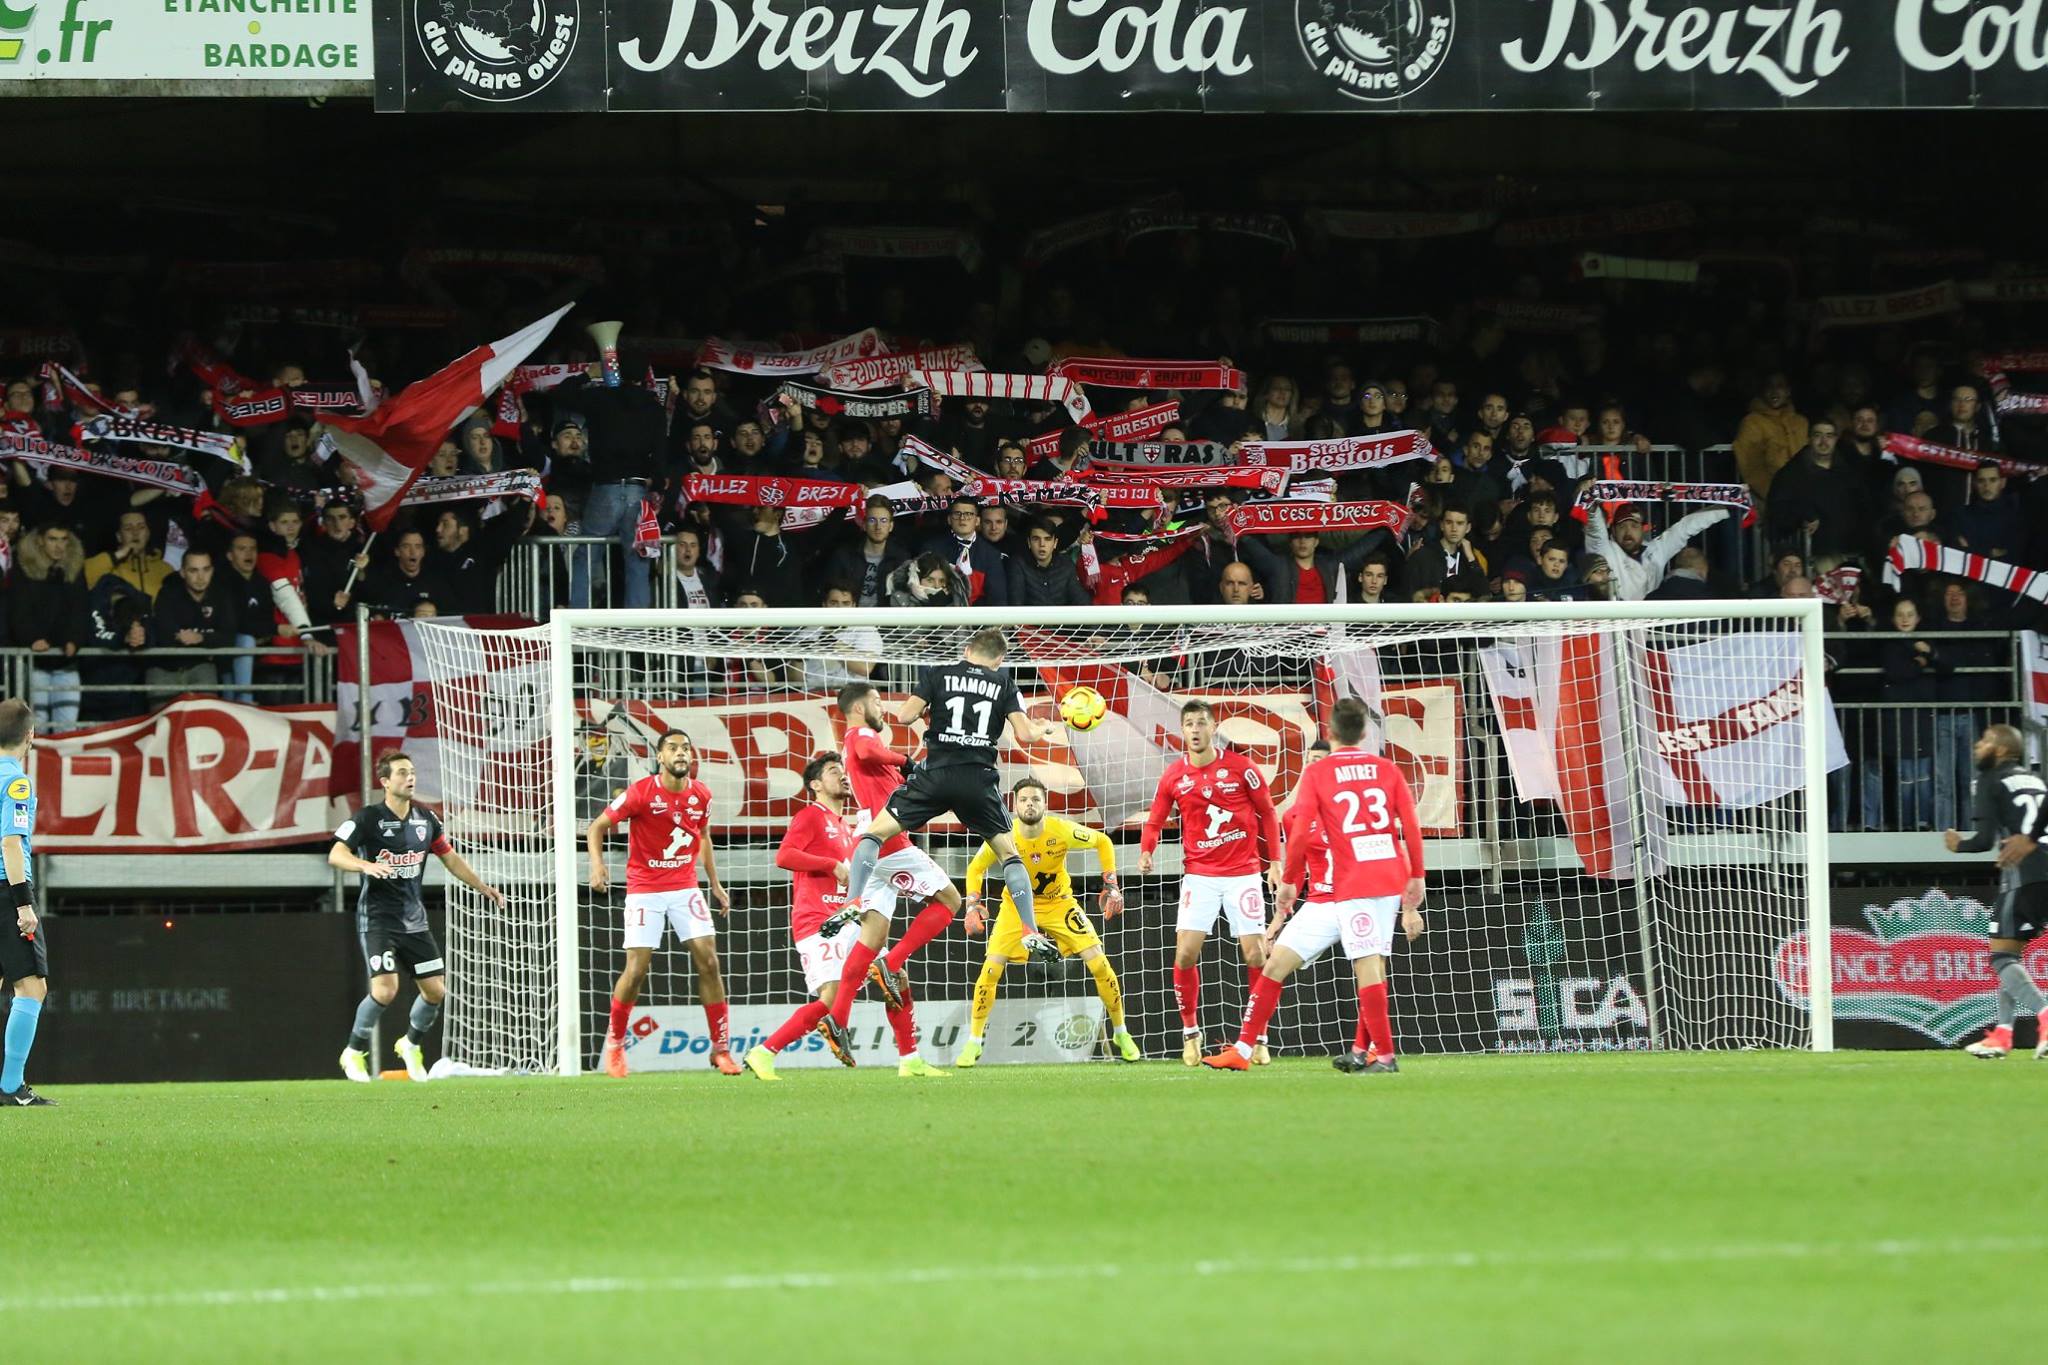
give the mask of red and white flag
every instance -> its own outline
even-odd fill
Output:
[[[1804,785],[1802,643],[1796,632],[1762,632],[1731,635],[1676,649],[1644,648],[1641,690],[1649,703],[1642,743],[1651,793],[1668,803],[1747,809],[1799,790]],[[1828,770],[1834,771],[1848,762],[1831,701],[1825,716]]]
[[[1114,829],[1148,812],[1161,771],[1179,755],[1180,711],[1179,702],[1137,676],[1126,664],[1093,662],[1087,650],[1071,639],[1026,628],[1017,637],[1055,697],[1082,685],[1096,689],[1108,704],[1108,715],[1091,731],[1067,729],[1066,738],[1086,788],[1101,811],[1102,828]]]
[[[323,415],[322,424],[363,495],[364,523],[377,532],[388,526],[403,497],[449,432],[474,412],[545,339],[573,305],[568,305],[506,338],[476,348],[434,374],[411,384],[366,416]]]

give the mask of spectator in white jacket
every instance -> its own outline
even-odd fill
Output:
[[[1644,515],[1637,507],[1625,505],[1616,513],[1611,532],[1604,509],[1596,503],[1589,512],[1585,542],[1587,552],[1602,558],[1612,571],[1612,596],[1614,600],[1643,600],[1661,584],[1668,564],[1690,540],[1728,517],[1727,508],[1717,508],[1691,513],[1645,543]]]

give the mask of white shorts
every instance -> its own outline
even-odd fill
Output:
[[[625,899],[625,946],[629,949],[655,949],[662,945],[664,922],[672,926],[676,938],[682,942],[712,936],[714,931],[711,911],[701,890],[691,888],[677,891],[629,893]]]
[[[849,928],[829,939],[817,933],[797,941],[795,946],[799,956],[807,992],[815,997],[824,985],[837,983],[841,978],[848,949],[858,940],[858,932]]]
[[[1277,945],[1296,954],[1306,966],[1333,944],[1341,941],[1346,958],[1353,960],[1372,955],[1389,956],[1392,948],[1394,929],[1400,906],[1399,895],[1336,901],[1313,902],[1302,905],[1283,927]]]
[[[878,913],[892,920],[898,901],[920,902],[934,898],[950,884],[948,878],[924,851],[914,845],[879,859],[869,878],[861,898],[864,911]]]
[[[1226,918],[1233,939],[1265,934],[1267,910],[1261,876],[1255,873],[1225,877],[1189,874],[1182,878],[1176,930],[1180,932],[1211,933],[1219,912]]]

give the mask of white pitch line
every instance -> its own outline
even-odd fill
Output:
[[[1146,1277],[1167,1278],[1238,1276],[1282,1271],[1300,1274],[1342,1274],[1556,1268],[1634,1263],[1655,1265],[1964,1258],[2038,1253],[2048,1249],[2048,1236],[1947,1239],[1894,1238],[1859,1242],[1789,1242],[1672,1247],[1607,1246],[1558,1251],[1443,1251],[1328,1257],[1220,1260],[1134,1265],[1070,1263],[1002,1268],[949,1266],[648,1277],[573,1277],[548,1280],[490,1281],[436,1285],[396,1283],[202,1290],[136,1291],[0,1298],[0,1313],[262,1307],[397,1300],[856,1289],[995,1280],[1058,1281]]]

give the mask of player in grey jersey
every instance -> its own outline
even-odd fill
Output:
[[[2021,959],[2028,941],[2048,927],[2048,852],[2037,847],[2011,861],[2001,852],[2001,884],[1989,931],[1990,962],[1997,981],[1997,1021],[1984,1037],[1965,1048],[1970,1055],[1990,1060],[2005,1057],[2012,1049],[2012,1024],[2019,1009],[2034,1014],[2039,1024],[2035,1059],[2048,1058],[2048,1004]],[[2048,803],[2048,784],[2024,766],[2023,738],[2017,728],[2004,724],[1988,726],[1972,750],[1979,773],[1975,787],[1975,832],[1967,839],[1951,828],[1943,839],[1950,852],[1983,853],[2005,840],[2039,829]]]

